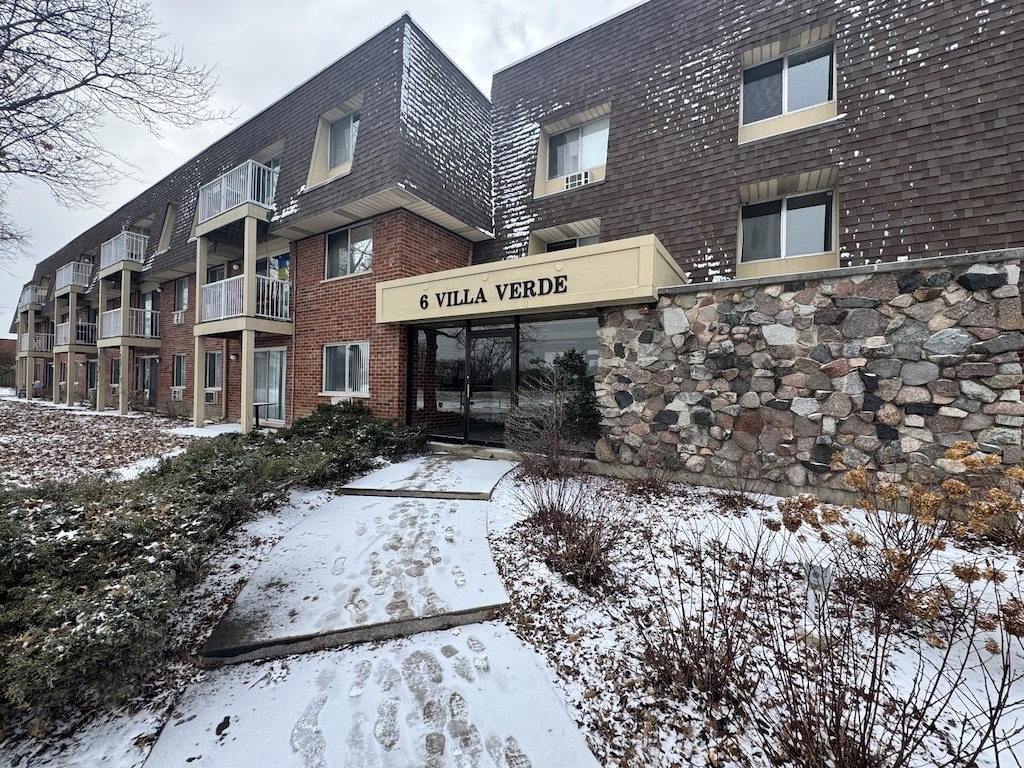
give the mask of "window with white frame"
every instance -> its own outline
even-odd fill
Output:
[[[174,354],[172,361],[172,387],[179,388],[184,388],[186,385],[186,354]]]
[[[834,101],[834,44],[830,42],[825,45],[790,53],[780,58],[745,69],[743,73],[742,102],[742,124],[749,124]]]
[[[372,267],[373,243],[371,222],[367,222],[329,233],[327,237],[327,248],[325,268],[325,278],[329,279],[369,271]]]
[[[323,391],[330,394],[347,395],[367,395],[369,390],[368,380],[369,342],[356,342],[330,345],[324,346],[323,375]]]
[[[549,180],[578,173],[606,165],[610,118],[604,118],[548,136],[547,159],[547,176]]]
[[[360,117],[359,112],[355,110],[344,117],[331,123],[329,127],[329,142],[328,165],[330,169],[341,166],[352,161],[358,130]]]
[[[206,368],[205,385],[206,389],[221,389],[223,382],[223,352],[206,352]]]
[[[775,200],[746,204],[742,208],[741,262],[748,262],[825,253],[833,251],[833,193],[828,191],[796,195]]]
[[[189,277],[182,277],[175,280],[174,289],[174,311],[185,311],[188,307],[188,293]]]
[[[226,278],[226,265],[221,264],[219,265],[212,266],[207,269],[207,277],[206,284],[210,284],[222,281]]]
[[[120,372],[121,362],[119,358],[113,358],[110,362],[110,386],[118,386],[120,382]]]

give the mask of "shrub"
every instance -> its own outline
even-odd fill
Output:
[[[255,511],[276,508],[293,482],[314,483],[341,480],[372,466],[379,455],[394,459],[418,448],[424,440],[418,431],[390,424],[354,407],[323,407],[290,429],[269,435],[228,435],[193,442],[184,454],[165,460],[130,484],[89,479],[75,484],[51,484],[35,489],[0,492],[0,712],[9,707],[36,709],[126,697],[135,690],[151,668],[159,665],[165,648],[167,616],[178,604],[181,590],[196,580],[212,547],[222,533]]]
[[[538,530],[545,563],[581,589],[591,589],[608,585],[613,578],[615,557],[622,545],[627,526],[625,518],[620,512],[601,503],[597,480],[577,473],[546,479],[534,475],[526,476],[516,490],[516,498],[527,514],[526,522]]]
[[[760,535],[750,538],[734,532],[724,525],[705,527],[678,527],[668,541],[669,557],[656,549],[653,541],[649,542],[650,568],[654,578],[653,603],[634,606],[633,617],[641,638],[643,658],[656,685],[667,693],[686,699],[694,690],[703,694],[702,700],[716,708],[724,704],[738,706],[756,690],[760,627],[754,620],[763,597],[761,586],[769,568],[765,558],[766,536]]]
[[[781,577],[768,592],[768,683],[775,700],[750,707],[750,718],[761,725],[762,748],[774,761],[807,768],[905,766],[927,754],[935,765],[973,766],[982,753],[1018,744],[1022,728],[1003,718],[1021,710],[1022,701],[1011,700],[1011,691],[1024,677],[1016,659],[1024,648],[1024,606],[1018,586],[1008,592],[1006,574],[987,561],[954,562],[944,550],[971,538],[1004,534],[1006,522],[1020,514],[1020,492],[1011,485],[1022,474],[1015,468],[997,470],[997,460],[976,455],[977,445],[960,442],[946,453],[973,473],[972,482],[949,478],[932,488],[873,482],[862,468],[848,473],[847,484],[860,494],[861,513],[803,496],[780,503],[781,520],[767,522],[799,550],[815,538],[823,545],[822,561],[833,571],[812,611],[805,609],[801,595]],[[894,678],[893,669],[908,672]]]

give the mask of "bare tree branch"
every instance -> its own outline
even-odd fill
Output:
[[[23,241],[24,235],[7,216],[5,201],[13,183],[26,179],[44,183],[59,203],[68,207],[93,203],[99,190],[127,175],[127,163],[96,141],[95,133],[108,115],[145,126],[157,136],[162,125],[184,128],[229,116],[208,106],[217,83],[210,68],[188,65],[180,49],[162,47],[164,35],[156,26],[147,0],[3,0],[0,4],[0,262],[10,257]]]

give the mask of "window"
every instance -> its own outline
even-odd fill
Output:
[[[215,266],[209,267],[207,271],[207,279],[206,283],[209,284],[224,280],[226,276],[226,266],[222,264]]]
[[[343,230],[339,230],[328,234],[325,273],[325,278],[329,279],[369,271],[372,266],[373,243],[372,238],[372,222],[366,222]]]
[[[742,207],[742,262],[756,261],[824,253],[832,251],[833,211],[833,196],[831,192],[820,192],[788,197],[778,200],[747,204]]]
[[[118,386],[120,382],[120,368],[121,362],[119,358],[111,358],[110,377],[110,382],[111,386]]]
[[[183,354],[173,354],[172,387],[181,388],[186,387],[186,356]]]
[[[324,346],[324,365],[323,384],[325,393],[336,394],[353,394],[364,395],[368,394],[368,376],[369,342],[360,342]]]
[[[606,165],[609,128],[609,117],[548,136],[548,180],[578,173]]]
[[[174,311],[183,311],[187,309],[188,305],[188,289],[189,281],[188,277],[183,277],[175,280],[174,293]]]
[[[222,372],[223,352],[206,352],[206,381],[205,385],[206,389],[222,389]]]
[[[781,58],[746,69],[743,73],[743,123],[748,124],[834,101],[833,73],[834,47],[831,43],[808,50],[791,53]]]
[[[360,117],[358,112],[353,112],[338,120],[330,123],[329,132],[329,168],[334,168],[348,163],[352,161]]]
[[[547,242],[545,248],[546,252],[553,252],[591,245],[599,242],[599,237],[595,235],[593,236],[577,237],[557,241]]]

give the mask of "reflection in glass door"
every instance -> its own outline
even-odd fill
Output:
[[[283,421],[285,417],[285,379],[286,351],[282,349],[263,349],[255,351],[254,403],[271,403],[260,410],[261,419]]]
[[[475,442],[500,443],[504,441],[505,420],[512,401],[513,387],[513,333],[509,331],[488,331],[480,333],[470,332],[468,391],[468,439]]]

